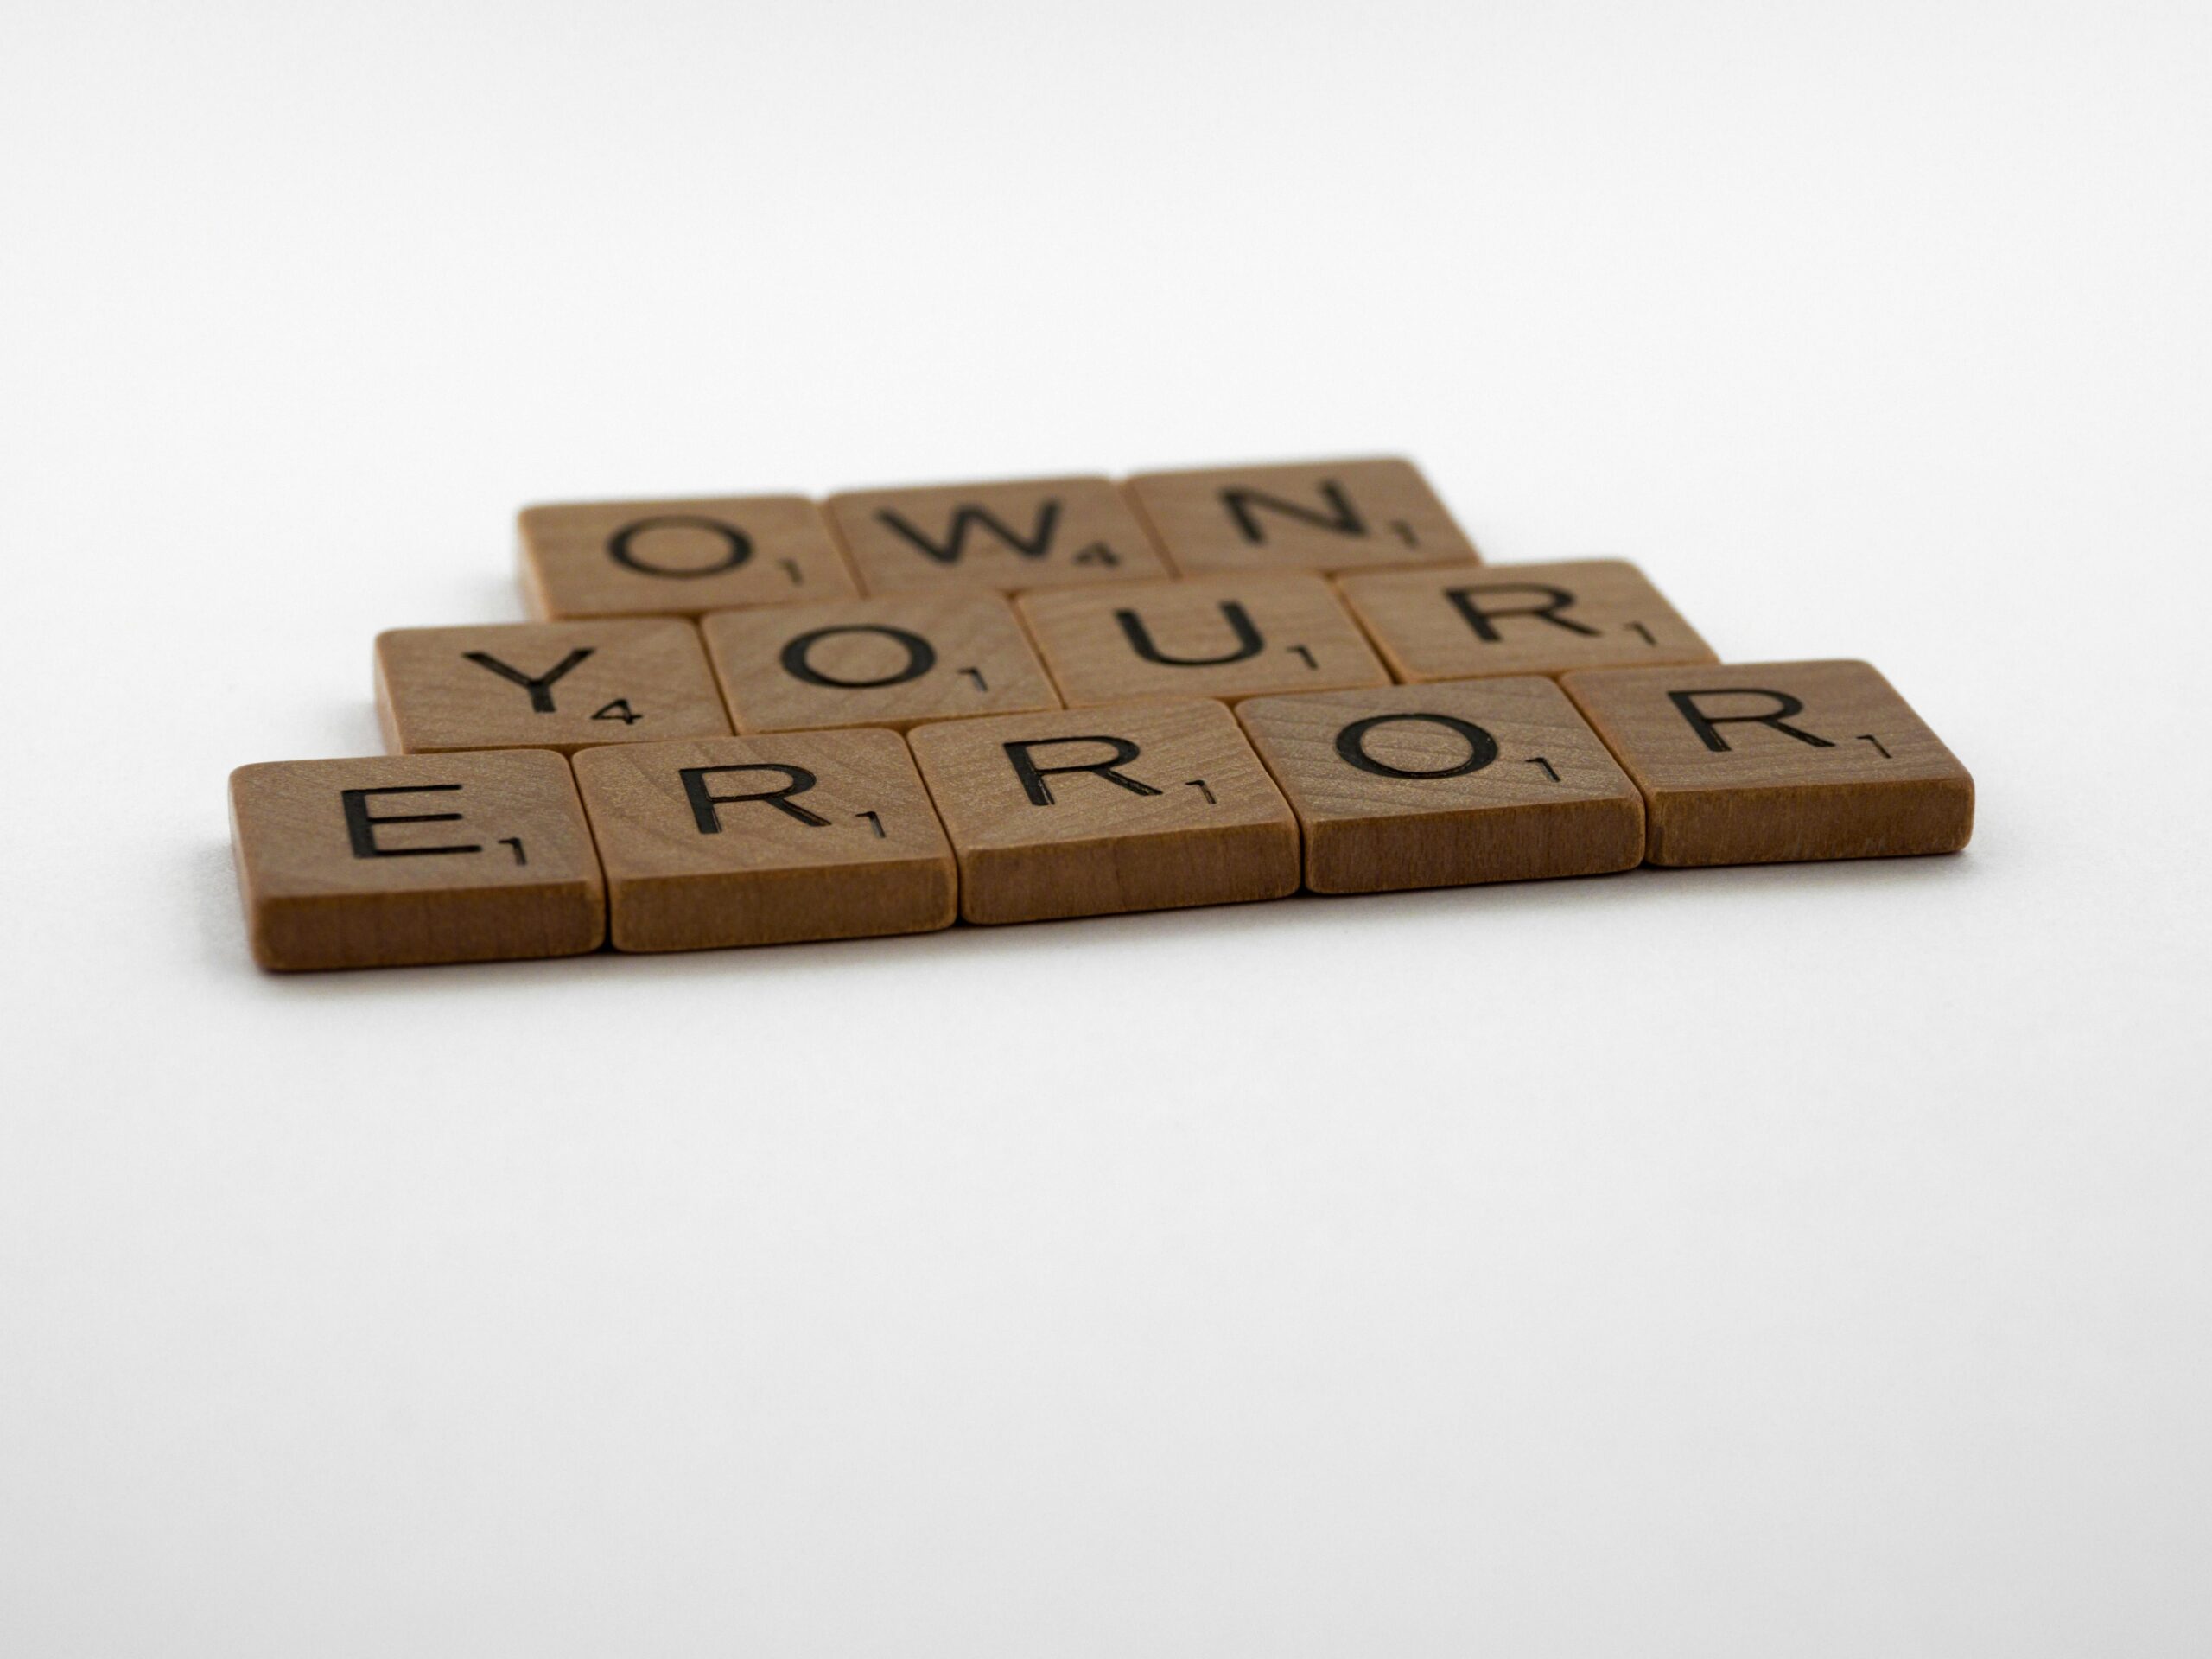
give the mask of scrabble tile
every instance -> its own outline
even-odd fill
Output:
[[[1116,484],[1103,476],[849,492],[830,497],[824,506],[869,594],[980,588],[1011,593],[1031,588],[1164,577],[1173,574]]]
[[[696,630],[689,621],[671,619],[605,619],[589,621],[404,629],[380,633],[374,646],[378,715],[388,747],[408,754],[528,747],[572,752],[588,746],[728,734],[731,728]]]
[[[1071,708],[1148,698],[1204,696],[1230,701],[1264,693],[1389,683],[1389,673],[1327,582],[1318,575],[1221,575],[1092,590],[1060,590],[1025,594],[1016,603],[1065,702]]]
[[[1124,486],[1175,569],[1187,575],[1217,572],[1307,569],[1330,573],[1474,562],[1477,552],[1417,469],[1402,459],[1370,459],[1157,473],[1132,476]]]
[[[701,622],[708,652],[739,730],[747,732],[867,726],[902,729],[921,721],[1057,709],[1060,700],[1007,599],[996,594],[953,590],[712,614]]]
[[[602,941],[605,913],[600,868],[566,759],[542,749],[296,761],[243,766],[229,779],[233,849],[253,957],[266,969],[296,970],[553,957],[590,952]]]
[[[903,740],[887,730],[852,730],[692,740],[583,751],[574,759],[577,780],[607,874],[613,944],[622,951],[663,951],[912,933],[948,927],[956,918],[956,874],[950,847]]]
[[[971,923],[1003,923],[1271,899],[1294,893],[1299,881],[1299,836],[1291,811],[1222,703],[1185,700],[918,726],[908,737],[959,861],[962,915]]]
[[[1357,575],[1340,578],[1338,586],[1398,681],[1414,683],[1535,673],[1550,675],[1576,669],[1715,662],[1717,657],[1631,563],[1601,559]]]
[[[1397,686],[1250,699],[1237,707],[1238,720],[1294,810],[1303,833],[1305,886],[1319,893],[1349,893],[1599,874],[1631,868],[1643,859],[1643,810],[1637,791],[1554,681],[1532,676],[1426,686]]]
[[[623,615],[696,615],[718,609],[808,601],[855,594],[858,590],[826,521],[815,503],[797,495],[537,505],[524,509],[518,518],[524,592],[532,615],[546,620]]]
[[[1963,849],[1971,834],[1974,787],[1967,771],[1876,670],[1861,661],[1822,661],[1588,671],[1566,675],[1560,683],[1644,795],[1648,861],[1661,865],[1710,865],[1942,853]]]

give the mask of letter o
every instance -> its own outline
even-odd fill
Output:
[[[705,517],[679,514],[649,517],[622,526],[607,541],[607,553],[613,562],[625,568],[648,575],[673,578],[695,578],[716,575],[741,567],[751,558],[753,550],[750,538],[734,526]],[[645,532],[671,527],[703,530],[721,537],[727,548],[723,557],[717,563],[696,568],[669,568],[648,563],[639,556],[633,547],[634,538]]]
[[[835,689],[874,689],[911,682],[928,673],[937,664],[937,652],[925,638],[908,631],[887,625],[853,624],[828,626],[808,632],[791,639],[783,649],[779,661],[786,672],[805,683]],[[810,652],[819,641],[833,636],[861,633],[880,635],[903,647],[908,658],[903,667],[877,678],[844,679],[824,674],[810,664]]]
[[[1334,745],[1340,758],[1357,769],[1378,776],[1403,779],[1443,779],[1474,773],[1492,763],[1499,754],[1496,740],[1484,728],[1452,716],[1431,713],[1408,713],[1375,715],[1350,723],[1338,733]],[[1421,722],[1440,726],[1460,734],[1470,748],[1465,759],[1454,765],[1432,770],[1408,770],[1380,762],[1366,753],[1364,743],[1369,732],[1380,726],[1404,722]]]

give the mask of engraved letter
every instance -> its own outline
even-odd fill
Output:
[[[1114,769],[1136,760],[1141,752],[1138,744],[1122,738],[1106,736],[1077,736],[1056,739],[1007,742],[1003,747],[1033,805],[1053,806],[1054,798],[1046,779],[1052,774],[1091,773],[1140,796],[1158,796],[1163,791]],[[1109,760],[1088,764],[1048,766],[1038,766],[1030,752],[1036,748],[1081,743],[1104,744],[1115,752]]]
[[[818,780],[814,773],[803,767],[777,764],[752,764],[680,768],[680,773],[700,834],[720,834],[723,829],[719,811],[720,805],[760,800],[810,828],[825,826],[829,820],[792,802],[789,798],[815,788]],[[705,779],[711,775],[746,772],[781,772],[785,780],[782,788],[734,796],[718,796],[710,792]]]
[[[1783,692],[1751,688],[1724,688],[1712,690],[1670,691],[1667,696],[1710,751],[1726,753],[1732,747],[1717,728],[1726,723],[1752,723],[1766,726],[1808,746],[1823,748],[1834,747],[1830,741],[1785,723],[1787,718],[1802,712],[1802,701]],[[1777,706],[1764,714],[1708,715],[1698,706],[1697,698],[1736,696],[1764,696],[1773,699]]]

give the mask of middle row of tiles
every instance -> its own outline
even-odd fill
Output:
[[[855,727],[908,728],[924,721],[1192,696],[1230,702],[1269,694],[1719,660],[1635,565],[1616,559],[1384,572],[1330,581],[1313,575],[1228,576],[1031,593],[1012,601],[994,594],[899,595],[708,614],[699,620],[635,619],[403,629],[380,634],[376,647],[378,702],[387,744],[395,753],[433,753],[516,747],[573,750],[616,742]]]

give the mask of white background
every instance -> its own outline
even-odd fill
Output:
[[[2201,1655],[2212,1646],[2212,1245],[2204,656],[2212,646],[2212,24],[2202,4],[1300,4],[97,5],[13,0],[0,46],[0,487],[8,944],[0,965],[0,1651],[10,1655]],[[223,779],[238,762],[373,751],[367,649],[379,627],[517,618],[509,520],[524,500],[834,486],[1379,451],[1414,455],[1493,559],[1630,554],[1731,658],[1864,655],[1888,672],[1978,776],[1980,830],[1959,859],[1631,876],[778,950],[272,980],[248,965],[226,854]]]

